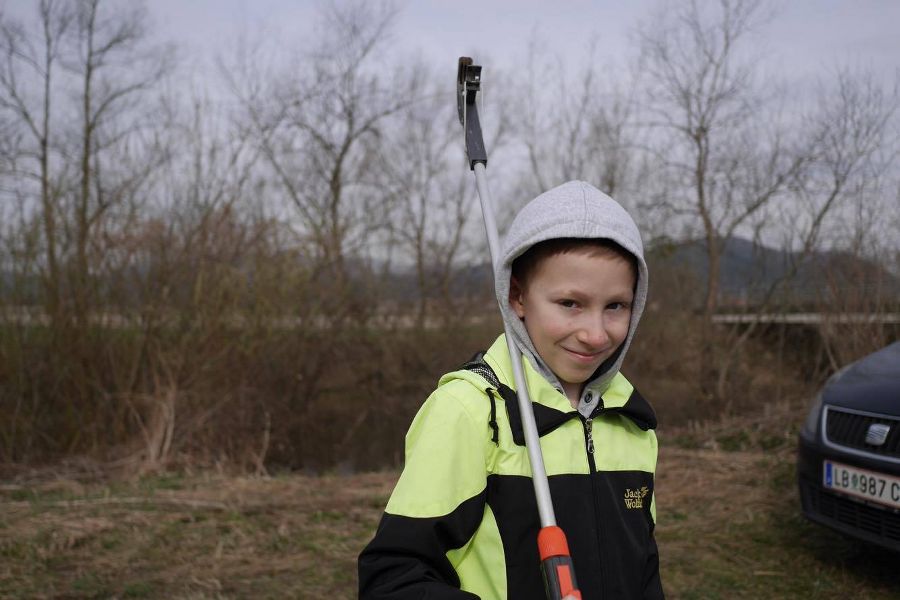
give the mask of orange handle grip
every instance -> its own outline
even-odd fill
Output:
[[[564,532],[557,526],[542,528],[538,535],[538,547],[541,560],[541,567],[548,600],[561,600],[567,596],[572,596],[581,600],[581,595],[577,587],[573,563],[570,555]]]

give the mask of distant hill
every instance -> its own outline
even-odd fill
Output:
[[[900,303],[900,278],[874,261],[858,258],[842,252],[816,252],[800,262],[797,253],[770,248],[739,237],[733,237],[726,240],[720,266],[720,301],[723,306],[743,306],[756,304],[776,281],[786,279],[776,299],[781,304],[807,305],[828,297],[833,290],[850,290],[862,297],[875,294],[891,296]],[[697,308],[702,302],[706,284],[707,267],[705,241],[691,240],[684,242],[656,242],[648,245],[647,256],[651,266],[651,280],[662,286],[680,285],[689,280],[693,294],[689,301]],[[452,274],[449,289],[454,297],[484,298],[488,303],[492,302],[493,274],[489,262],[459,266]],[[418,301],[420,294],[414,270],[409,268],[384,269],[374,284],[382,287],[380,297],[388,301],[404,303]],[[366,268],[360,263],[348,257],[346,264],[352,279],[363,279]],[[0,270],[0,290],[5,294],[11,291],[14,279],[11,272]],[[39,283],[35,277],[26,282],[26,299],[36,298],[39,294]],[[652,286],[652,293],[658,293],[659,287]],[[365,293],[365,286],[360,286],[361,293]]]
[[[807,304],[816,302],[836,291],[845,292],[852,291],[858,295],[877,293],[900,299],[900,278],[874,261],[853,256],[844,252],[829,251],[812,253],[801,260],[800,254],[790,251],[773,249],[739,237],[732,237],[725,241],[719,270],[721,302],[727,305],[756,304],[776,282],[780,282],[776,300],[781,302]],[[690,274],[698,285],[705,289],[707,276],[707,264],[705,240],[692,240],[685,242],[655,245],[648,254],[659,264],[670,266]]]
[[[852,290],[862,296],[870,293],[891,294],[900,302],[900,278],[873,261],[852,256],[842,252],[814,252],[801,261],[798,253],[770,248],[739,237],[732,237],[726,241],[720,265],[720,301],[725,306],[743,306],[756,304],[777,281],[783,280],[775,297],[777,304],[808,305],[829,296],[833,290]],[[651,264],[651,281],[663,286],[671,285],[672,278],[683,283],[687,278],[695,292],[691,301],[698,308],[702,302],[706,284],[707,266],[705,242],[700,239],[681,242],[649,244],[646,257]],[[452,294],[474,296],[486,294],[490,298],[493,282],[492,270],[487,262],[461,266],[454,272],[450,286]],[[412,269],[393,271],[389,276],[391,292],[387,295],[396,299],[414,300],[420,296]]]

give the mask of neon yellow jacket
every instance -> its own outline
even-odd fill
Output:
[[[526,600],[544,598],[536,540],[539,521],[515,397],[505,390],[506,398],[484,378],[468,369],[446,374],[415,417],[406,438],[406,463],[376,534],[359,558],[360,599],[435,599],[468,598]],[[566,533],[583,599],[663,598],[655,539],[654,475],[657,457],[656,418],[650,406],[619,372],[611,380],[598,407],[587,420],[572,408],[566,397],[523,360],[558,524]],[[483,357],[504,386],[513,386],[509,355],[502,335]]]

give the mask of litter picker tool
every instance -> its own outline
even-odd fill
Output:
[[[508,327],[504,324],[527,449],[531,466],[533,482],[541,526],[537,540],[546,593],[549,600],[560,600],[569,595],[580,600],[581,595],[578,590],[572,561],[564,532],[557,526],[532,407],[522,365],[522,352],[516,345]],[[458,64],[457,87],[457,104],[460,121],[465,131],[466,150],[470,168],[474,171],[493,267],[501,260],[498,230],[495,222],[492,202],[486,176],[487,157],[476,102],[476,95],[481,89],[481,66],[475,65],[470,57],[460,57]]]

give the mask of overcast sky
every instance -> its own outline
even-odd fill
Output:
[[[583,57],[589,40],[597,39],[600,59],[605,63],[623,58],[625,51],[635,46],[629,42],[638,22],[661,4],[656,0],[455,0],[408,0],[398,3],[400,13],[392,42],[404,57],[414,53],[454,73],[457,56],[472,55],[484,65],[511,66],[524,55],[526,42],[535,30],[552,51],[574,61]],[[900,66],[900,0],[788,0],[772,3],[778,14],[760,40],[762,52],[775,56],[791,80],[802,81],[838,64],[870,68],[886,80],[892,80]],[[285,42],[307,39],[313,32],[319,0],[154,0],[147,3],[157,32],[181,45],[190,61],[203,70],[217,53],[225,53],[240,35],[266,35]]]
[[[595,55],[602,65],[621,63],[636,51],[635,31],[641,20],[649,18],[667,0],[397,0],[399,13],[390,42],[392,50],[383,62],[386,69],[402,67],[402,57],[423,58],[452,87],[459,55],[472,56],[485,67],[487,106],[492,69],[511,70],[525,58],[528,40],[536,34],[547,50],[575,64],[582,63],[592,40],[598,44]],[[818,75],[831,79],[829,71],[844,66],[871,70],[884,84],[895,82],[900,68],[900,0],[771,0],[777,15],[754,40],[752,51],[759,51],[794,93],[806,88]],[[321,35],[315,30],[321,0],[146,0],[151,30],[156,38],[176,43],[183,73],[229,102],[214,62],[217,57],[231,59],[240,38],[269,40],[281,47],[310,47]],[[34,17],[37,0],[0,0],[0,8],[22,17]],[[494,154],[494,165],[502,168],[504,158]]]
[[[522,63],[529,39],[536,34],[547,50],[577,64],[583,61],[592,40],[598,44],[596,55],[602,65],[621,64],[636,51],[635,32],[638,25],[666,5],[664,0],[409,0],[397,2],[400,11],[393,34],[391,58],[383,65],[388,69],[398,67],[398,57],[423,57],[439,76],[444,68],[448,87],[454,84],[457,57],[467,54],[484,66],[487,86],[492,68],[508,70]],[[779,80],[788,84],[794,97],[801,98],[819,76],[831,80],[837,67],[870,69],[884,84],[892,85],[900,74],[900,0],[773,0],[768,6],[774,9],[775,18],[754,38],[752,51],[759,52]],[[202,74],[214,72],[213,57],[227,54],[241,37],[270,39],[285,44],[308,42],[317,39],[316,16],[321,4],[318,0],[153,0],[147,4],[157,32],[181,46],[182,64]],[[505,168],[505,157],[495,156],[495,167]],[[489,103],[489,88],[485,89],[485,103]]]
[[[398,0],[393,3],[400,9],[391,43],[396,57],[421,56],[436,69],[446,69],[451,82],[455,74],[457,56],[470,55],[485,67],[487,77],[492,67],[513,68],[525,55],[527,41],[536,33],[549,51],[575,63],[582,60],[592,39],[598,46],[597,57],[604,65],[621,61],[636,48],[633,39],[636,26],[658,8],[673,0]],[[840,65],[870,69],[885,83],[894,81],[900,68],[900,0],[770,0],[778,16],[763,30],[757,50],[773,59],[769,62],[783,70],[784,79],[801,84]],[[322,0],[150,0],[145,3],[151,19],[151,30],[161,39],[175,42],[181,50],[182,67],[203,77],[214,72],[214,58],[228,55],[241,37],[271,39],[287,45],[315,39],[316,16]],[[0,7],[20,17],[34,17],[37,0],[0,0]]]

